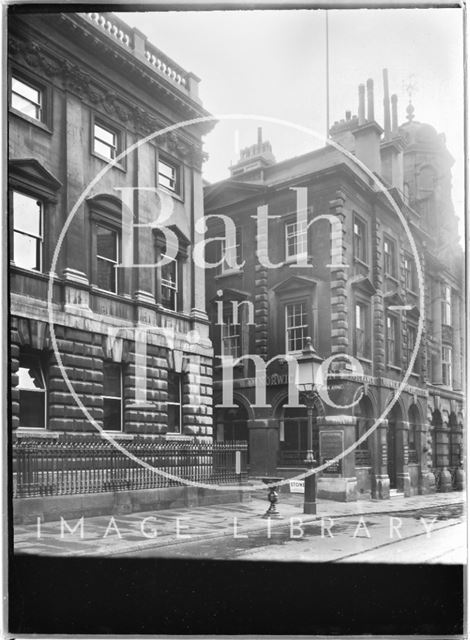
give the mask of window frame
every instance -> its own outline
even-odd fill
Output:
[[[372,347],[371,343],[372,339],[371,330],[371,307],[370,303],[361,298],[356,298],[354,302],[354,331],[353,340],[355,357],[361,359],[370,361],[372,356]],[[358,316],[357,315],[358,307],[363,313],[364,326],[363,330],[364,336],[364,349],[362,354],[358,354],[358,341],[357,334],[358,330],[357,323]]]
[[[52,133],[52,91],[51,87],[48,83],[26,71],[15,66],[11,70],[8,76],[8,104],[10,112],[22,118],[26,121],[37,126],[48,133]],[[41,117],[37,118],[30,116],[19,109],[13,106],[12,102],[13,90],[13,79],[17,80],[23,84],[39,92],[42,98],[41,105]]]
[[[179,311],[180,281],[180,268],[179,261],[178,257],[174,258],[170,258],[170,262],[166,264],[159,267],[160,271],[160,303],[162,307],[170,311],[174,311],[175,312]],[[171,281],[167,280],[164,281],[162,270],[171,263],[174,263],[175,267],[175,281],[174,286],[171,285]],[[162,293],[164,288],[166,288],[174,292],[174,302],[175,308],[171,308],[164,305],[162,301],[163,299]],[[161,254],[161,259],[165,258],[169,258],[169,256],[163,252]],[[170,283],[165,285],[165,282]]]
[[[45,209],[46,203],[44,198],[33,195],[31,191],[27,191],[12,184],[9,189],[9,199],[11,215],[11,241],[10,262],[17,268],[36,273],[44,273],[43,269],[44,265],[45,241]],[[15,216],[14,207],[15,193],[35,201],[40,204],[40,228],[39,235],[22,231],[16,230],[14,224]],[[16,233],[32,238],[36,239],[37,252],[38,252],[37,260],[38,268],[31,268],[20,265],[15,262],[14,249],[14,241]]]
[[[122,254],[122,211],[118,209],[118,203],[116,198],[107,198],[107,196],[96,196],[88,202],[89,210],[90,236],[91,241],[90,262],[90,281],[93,289],[98,292],[113,296],[122,295],[129,292],[129,270],[120,268],[116,269],[116,290],[115,292],[99,287],[98,282],[98,274],[97,225],[116,233],[118,238],[118,244],[117,265],[119,265]]]
[[[453,374],[452,360],[453,356],[453,348],[449,345],[442,345],[441,350],[442,377],[442,384],[445,386],[452,387],[453,382],[452,378]],[[447,352],[449,356],[448,361],[444,356],[445,352]]]
[[[352,235],[353,239],[353,256],[354,260],[358,261],[363,264],[368,266],[368,230],[367,223],[362,217],[355,213],[354,212],[353,219]],[[362,239],[362,255],[357,255],[356,238]],[[356,225],[363,231],[363,235],[357,234],[355,230]]]
[[[18,369],[18,385],[15,387],[18,391],[18,415],[19,423],[18,428],[24,430],[32,430],[40,432],[47,431],[48,415],[48,403],[49,399],[48,388],[48,377],[44,361],[44,353],[34,349],[20,349],[20,352],[18,360],[19,364]],[[25,392],[43,394],[44,402],[44,426],[34,427],[21,424],[21,391]],[[43,390],[37,389],[28,389],[20,387],[19,368],[26,368],[21,366],[21,357],[34,359],[38,361],[41,378],[44,388]]]
[[[109,433],[124,433],[124,367],[122,363],[108,360],[103,360],[103,393],[102,397],[103,401],[103,430]],[[119,397],[120,403],[120,429],[106,429],[104,423],[104,399],[114,400]],[[119,370],[119,376],[120,396],[109,396],[104,394],[104,385],[105,369],[106,365],[111,365],[116,366]]]
[[[111,225],[108,225],[104,222],[100,221],[96,221],[94,225],[94,234],[97,239],[97,226],[110,231],[115,234],[116,248],[116,262],[104,256],[98,256],[98,248],[97,245],[94,257],[96,265],[96,285],[97,290],[116,295],[119,295],[120,291],[120,287],[118,265],[120,264],[121,244],[121,232]],[[99,268],[98,270],[99,260],[111,263],[115,265],[114,277],[115,285],[115,290],[104,289],[98,285],[98,276]]]
[[[92,111],[90,115],[90,154],[102,161],[108,163],[114,162],[116,157],[120,155],[126,146],[126,138],[125,131],[118,124],[99,113]],[[115,155],[113,158],[109,158],[95,149],[95,125],[106,131],[114,135],[116,140]],[[126,155],[112,166],[126,172]]]
[[[452,322],[452,287],[447,284],[443,284],[442,290],[441,307],[441,324],[448,326],[451,326]]]
[[[305,225],[305,230],[297,230],[298,223],[297,219],[291,219],[284,221],[284,243],[285,249],[284,253],[286,262],[300,258],[308,258],[308,224]],[[295,238],[295,253],[289,253],[289,239]],[[289,234],[288,227],[295,227],[295,233]],[[299,245],[303,245],[305,249],[304,251],[299,251]]]
[[[179,402],[169,401],[168,398],[168,385],[167,388],[167,400],[165,404],[179,407],[179,428],[176,430],[170,430],[170,425],[168,424],[167,434],[172,434],[170,435],[179,434],[183,434],[183,402],[184,382],[183,378],[184,376],[183,372],[179,372],[170,370],[168,372],[168,380],[171,373],[177,377],[178,387]],[[168,418],[169,416],[168,407],[167,409],[167,421],[169,422]]]
[[[301,299],[285,301],[284,304],[284,336],[285,354],[292,354],[301,353],[304,347],[306,337],[311,336],[313,332],[309,333],[309,323],[308,302],[306,299],[300,298]],[[305,317],[305,322],[304,324],[289,326],[288,323],[288,308],[296,305],[301,305],[303,308],[301,315]],[[292,350],[289,349],[289,331],[296,330],[298,329],[305,329],[303,336],[301,348]]]
[[[386,362],[387,366],[392,367],[399,368],[400,356],[399,333],[399,317],[391,313],[386,313]],[[391,361],[390,356],[390,345],[392,341],[390,335],[389,320],[391,320],[394,327],[395,334],[393,342],[394,346],[394,350],[393,361]]]
[[[384,234],[383,241],[383,265],[384,275],[395,280],[397,279],[397,245],[396,241],[389,236]],[[389,245],[392,250],[391,252],[386,251],[386,245]]]
[[[404,277],[405,289],[410,292],[415,293],[417,292],[417,280],[416,263],[413,257],[409,254],[405,253],[404,260]]]
[[[168,193],[182,200],[184,195],[183,190],[184,185],[183,176],[184,168],[181,162],[161,151],[157,150],[156,157],[156,176],[155,176],[157,188],[162,188]],[[174,189],[161,183],[161,175],[167,179],[169,178],[160,172],[160,165],[164,165],[175,171],[175,187]]]
[[[220,252],[221,250],[220,259],[230,249],[234,247],[235,248],[236,262],[239,266],[243,261],[242,242],[243,244],[242,227],[239,225],[235,225],[235,245],[226,245],[226,238],[223,238],[220,243]],[[234,273],[240,273],[244,270],[241,266],[237,270],[227,265],[225,258],[220,265],[220,274],[223,275]]]
[[[414,324],[407,323],[406,330],[406,349],[407,367],[411,359],[412,352],[415,346],[418,332],[417,326]],[[418,348],[417,355],[412,368],[411,374],[419,375],[420,348]],[[414,344],[410,345],[410,332],[414,332],[414,338],[413,343]]]
[[[223,322],[220,333],[220,338],[221,342],[220,347],[222,356],[230,356],[236,359],[241,357],[242,337],[242,330],[241,323],[226,322],[227,318],[233,320],[233,312],[228,307],[223,310]],[[227,340],[231,345],[235,338],[235,355],[232,349],[226,351],[225,348],[226,342]],[[235,332],[225,332],[229,328],[235,328]]]

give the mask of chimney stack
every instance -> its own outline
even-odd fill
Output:
[[[363,125],[365,122],[365,89],[364,84],[360,84],[359,87],[359,95],[358,118],[358,122],[359,126]]]
[[[383,102],[384,106],[384,136],[385,140],[390,139],[391,130],[390,111],[390,98],[389,93],[388,70],[383,68],[383,74],[384,96]]]
[[[258,127],[257,133],[258,135],[258,145],[261,145],[262,143],[262,127]]]
[[[393,136],[397,136],[398,134],[398,120],[397,105],[397,101],[398,99],[396,94],[392,94],[391,98],[392,112],[392,132]]]
[[[374,93],[373,80],[368,78],[367,83],[367,121],[374,121]]]

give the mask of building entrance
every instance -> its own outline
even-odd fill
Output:
[[[280,421],[279,432],[279,438],[280,440],[278,466],[304,466],[307,453],[307,434],[308,424],[307,411],[306,407],[294,408],[287,408],[283,407]],[[315,458],[318,460],[319,451],[318,442],[318,432],[314,422],[313,433],[313,449]],[[315,421],[317,413],[314,407],[314,420]]]

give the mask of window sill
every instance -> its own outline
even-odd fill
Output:
[[[394,371],[399,372],[403,371],[402,370],[400,366],[389,364],[387,364],[387,368]]]
[[[311,267],[313,266],[309,258],[308,254],[300,254],[295,256],[291,256],[285,259],[279,266],[295,266],[300,268]],[[302,261],[303,258],[306,258],[306,264],[297,264],[298,260]]]
[[[399,283],[399,281],[397,277],[393,275],[386,273],[384,273],[384,277],[389,280],[393,282],[398,285]]]
[[[238,269],[233,269],[224,271],[213,277],[216,280],[226,277],[235,276],[242,276],[244,272],[242,268]]]
[[[412,289],[406,288],[406,293],[415,297],[418,297],[418,292]]]
[[[359,258],[355,256],[353,258],[353,262],[356,264],[358,264],[368,269],[370,269],[370,265],[366,262]]]
[[[174,191],[162,185],[157,184],[157,189],[160,189],[165,193],[169,195],[176,200],[177,200],[183,203],[184,201],[182,194],[177,191]]]
[[[35,126],[51,136],[53,132],[45,122],[36,119],[31,117],[12,107],[10,107],[9,110],[10,113]]]
[[[112,164],[112,167],[118,169],[124,173],[126,173],[127,169],[125,165],[120,162],[114,163],[114,160],[110,160],[110,159],[106,157],[101,155],[94,151],[90,151],[91,155],[101,161],[107,164]],[[119,152],[118,155],[123,152]]]
[[[166,433],[165,436],[166,441],[177,441],[192,442],[194,437],[192,436],[176,433]]]
[[[362,356],[356,355],[355,357],[361,362],[363,362],[371,366],[373,365],[373,361],[370,359]]]
[[[24,427],[20,426],[15,430],[11,432],[19,438],[28,437],[40,437],[46,439],[59,439],[59,433],[50,431],[45,427],[39,427],[35,428],[31,427]]]

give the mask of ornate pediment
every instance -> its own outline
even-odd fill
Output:
[[[294,275],[272,287],[272,290],[277,294],[288,292],[292,293],[297,290],[311,289],[317,285],[316,281],[310,278],[299,276]]]
[[[384,304],[391,310],[398,307],[403,309],[407,311],[411,305],[407,305],[406,301],[398,290],[390,291],[385,293],[383,298],[384,300]]]
[[[204,203],[206,211],[217,208],[219,206],[225,206],[241,202],[254,195],[262,193],[267,189],[262,185],[258,185],[232,180],[224,180],[224,181],[211,185],[206,186],[204,190]]]
[[[366,294],[371,296],[375,294],[376,290],[371,281],[367,276],[356,276],[351,282],[351,286],[360,291]]]
[[[51,198],[53,198],[55,194],[62,185],[62,183],[35,158],[27,158],[25,159],[14,159],[9,161],[9,174],[10,180],[23,184],[28,187],[33,187],[41,195]]]

